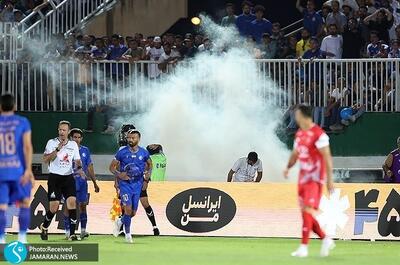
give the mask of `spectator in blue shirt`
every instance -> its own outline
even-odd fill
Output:
[[[270,36],[272,33],[272,23],[268,20],[264,18],[263,18],[265,10],[264,6],[258,5],[254,8],[256,19],[252,21],[250,25],[250,29],[251,35],[255,38],[257,43],[261,43],[262,37],[264,33],[268,33]]]
[[[387,50],[388,48],[388,46],[380,42],[379,38],[378,33],[377,31],[371,31],[370,34],[370,38],[371,44],[370,42],[367,46],[367,53],[368,57],[372,58],[381,57],[382,54],[381,53],[382,50]]]
[[[108,60],[119,60],[122,56],[127,50],[128,48],[124,45],[120,44],[120,37],[117,35],[113,35],[112,37],[111,44],[109,47],[109,53],[107,57]]]
[[[317,38],[313,37],[310,41],[310,49],[305,52],[302,57],[304,59],[320,59],[324,58],[324,54],[320,49],[319,42]]]
[[[91,57],[94,59],[98,60],[102,60],[106,59],[108,54],[108,50],[104,43],[104,40],[101,38],[97,38],[95,41],[95,46],[92,48],[91,53]]]
[[[318,37],[322,35],[323,31],[323,23],[324,23],[322,18],[315,10],[315,5],[314,1],[311,0],[307,1],[307,5],[306,8],[303,8],[300,3],[300,0],[297,0],[296,6],[299,11],[304,14],[304,19],[303,24],[304,28],[308,30],[309,33],[310,31],[311,36],[316,36]]]
[[[255,15],[251,14],[251,8],[252,4],[248,1],[244,1],[242,4],[242,9],[243,13],[236,18],[236,25],[241,36],[245,36],[246,37],[250,35],[251,34],[250,29],[250,23],[255,19],[256,19]]]

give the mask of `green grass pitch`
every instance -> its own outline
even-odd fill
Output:
[[[133,244],[126,244],[123,237],[115,238],[111,236],[93,235],[81,243],[99,243],[99,264],[116,265],[145,265],[149,264],[153,265],[233,265],[238,264],[242,265],[281,264],[287,265],[294,264],[305,264],[309,265],[316,264],[331,264],[350,265],[359,264],[363,265],[376,264],[400,264],[399,242],[341,241],[336,241],[336,247],[330,256],[326,258],[319,258],[320,240],[311,240],[308,258],[301,259],[290,257],[290,253],[298,247],[299,239],[251,238],[194,237],[176,237],[162,236],[158,237],[148,236],[136,236]],[[64,240],[62,235],[49,235],[49,243],[68,243]],[[46,262],[45,264],[97,264],[94,262]],[[30,243],[43,243],[37,235],[29,235],[28,239]],[[7,236],[7,241],[16,240],[16,235]]]

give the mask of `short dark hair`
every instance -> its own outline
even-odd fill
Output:
[[[259,12],[259,11],[264,13],[265,11],[265,7],[261,5],[256,5],[254,8],[254,12],[257,13],[255,12]]]
[[[302,115],[308,118],[312,118],[312,107],[307,105],[301,104],[296,107],[296,110],[301,112]]]
[[[141,138],[141,133],[136,129],[132,129],[128,131],[127,134],[127,135],[130,134],[136,134],[140,137],[138,138]]]
[[[370,36],[373,35],[373,34],[378,36],[379,34],[379,32],[374,30],[373,30],[371,31],[370,32]]]
[[[250,1],[243,1],[241,5],[241,6],[243,9],[245,5],[246,7],[246,5],[250,7],[254,6],[253,5]]]
[[[63,125],[68,125],[68,129],[72,128],[71,127],[71,123],[69,121],[65,120],[61,120],[58,125],[58,126]]]
[[[224,6],[227,8],[230,7],[234,8],[234,4],[232,3],[228,3]]]
[[[311,37],[310,39],[310,43],[312,41],[317,43],[318,45],[319,43],[319,39],[316,37]]]
[[[3,94],[1,97],[0,103],[2,111],[12,111],[14,110],[15,100],[13,95],[9,93],[5,93],[7,94]]]
[[[247,159],[255,163],[256,162],[258,161],[258,155],[257,153],[253,151],[254,152],[250,152],[247,157]]]
[[[74,128],[70,130],[69,136],[71,137],[76,133],[80,134],[81,137],[83,137],[83,131],[81,129],[77,128]]]
[[[334,27],[337,29],[338,28],[336,24],[334,23],[332,23],[328,25],[328,28],[333,26]]]

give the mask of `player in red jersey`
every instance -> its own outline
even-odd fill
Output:
[[[332,158],[329,143],[329,138],[322,128],[312,122],[312,110],[310,106],[300,105],[295,109],[295,116],[299,129],[295,136],[294,147],[284,174],[287,179],[290,168],[294,166],[297,160],[299,160],[300,166],[298,185],[298,191],[299,201],[302,213],[303,224],[301,246],[291,255],[298,257],[308,257],[308,247],[309,237],[311,230],[315,233],[322,239],[321,256],[328,256],[330,250],[335,247],[334,241],[324,233],[315,217],[318,211],[319,205],[323,190],[323,185],[326,181],[329,192],[333,192],[332,169]]]

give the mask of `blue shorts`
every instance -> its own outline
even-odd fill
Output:
[[[133,180],[127,181],[121,180],[119,182],[120,196],[122,205],[127,206],[132,206],[132,208],[135,212],[137,210],[140,198],[140,196],[143,184],[141,181],[131,181]]]
[[[20,185],[19,180],[17,181],[0,181],[0,204],[6,204],[10,205],[18,201],[19,202],[24,200],[25,199],[30,198],[32,185],[31,182],[28,183],[24,185]]]
[[[87,180],[83,179],[80,177],[75,177],[76,191],[76,199],[77,203],[88,203],[88,185]]]

